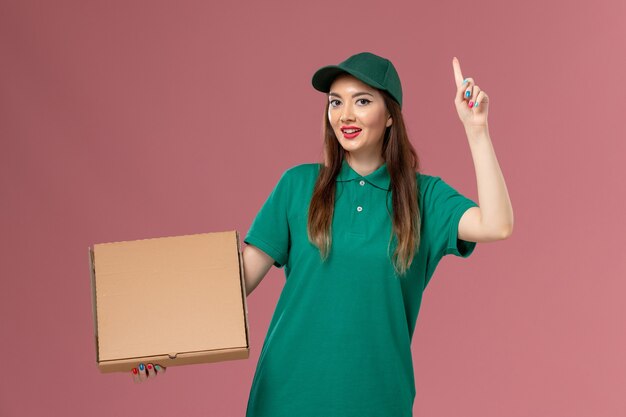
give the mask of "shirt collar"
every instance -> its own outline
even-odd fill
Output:
[[[337,181],[349,181],[362,178],[378,188],[385,190],[390,190],[390,178],[386,162],[373,172],[366,176],[361,175],[352,169],[345,159],[343,159],[340,171],[337,177]]]

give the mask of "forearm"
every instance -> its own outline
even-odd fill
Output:
[[[502,236],[509,236],[513,228],[513,211],[503,175],[500,169],[489,133],[488,126],[484,128],[465,128],[470,147],[475,169],[482,223],[485,228],[492,230],[494,234]]]
[[[243,260],[244,278],[246,289],[246,296],[249,296],[253,290],[257,287],[263,278],[264,278],[271,267],[274,261],[271,257],[261,250],[252,245],[246,245],[243,250],[242,255]]]

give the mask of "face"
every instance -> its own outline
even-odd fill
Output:
[[[386,108],[383,97],[376,89],[347,74],[342,74],[336,78],[331,85],[328,95],[329,105],[328,118],[338,140],[344,149],[352,158],[379,159],[382,151],[382,145],[386,127],[391,126],[392,119]],[[354,131],[347,128],[355,128],[358,132],[350,133]]]

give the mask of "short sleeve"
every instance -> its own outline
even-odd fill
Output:
[[[274,265],[279,268],[284,266],[287,262],[288,258],[290,243],[290,237],[287,210],[287,205],[289,193],[289,184],[287,171],[285,171],[255,217],[244,240],[245,243],[253,245],[257,247],[274,259]]]
[[[424,217],[430,241],[430,250],[436,264],[441,257],[450,254],[465,258],[469,257],[475,249],[476,242],[465,241],[458,238],[458,226],[461,218],[467,209],[479,206],[474,201],[464,196],[439,177],[433,177],[432,181],[424,195]]]

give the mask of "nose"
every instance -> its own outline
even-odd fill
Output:
[[[351,105],[347,104],[343,108],[342,112],[340,116],[340,122],[344,123],[349,120],[354,120],[354,118]]]

